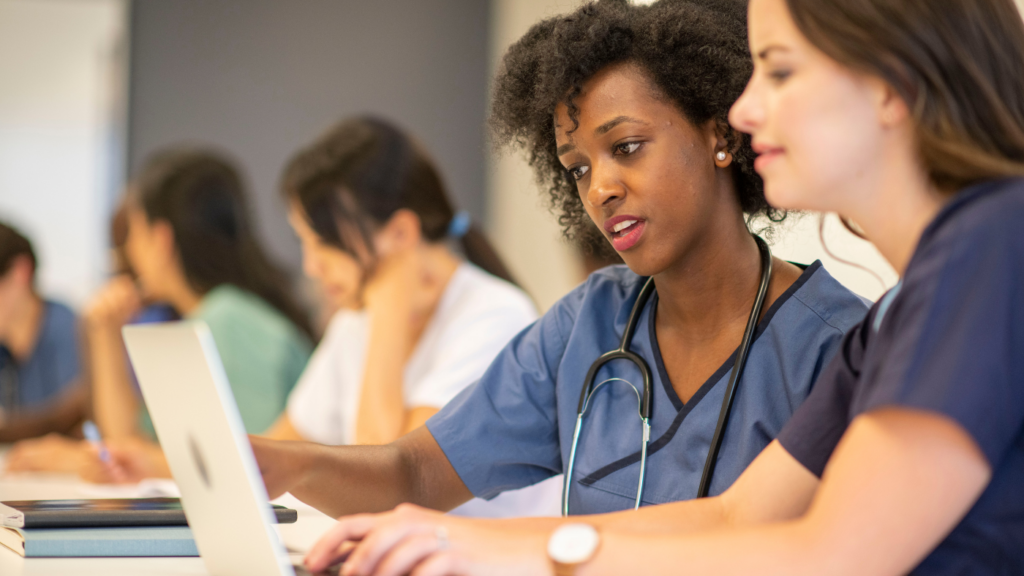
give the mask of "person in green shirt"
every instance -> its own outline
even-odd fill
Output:
[[[120,327],[135,320],[145,302],[166,302],[181,318],[202,320],[210,327],[247,432],[261,433],[271,426],[281,412],[311,353],[312,332],[306,313],[293,301],[285,274],[271,263],[257,242],[250,217],[247,195],[238,170],[222,155],[201,149],[180,148],[164,151],[150,158],[129,188],[124,207],[128,231],[123,251],[134,275],[116,276],[98,293],[84,314],[95,420],[108,444],[139,444],[154,455],[152,475],[165,475],[151,423],[129,369]],[[12,451],[9,468],[25,470],[74,470],[90,480],[112,480],[86,445],[66,440],[50,438],[18,446]]]

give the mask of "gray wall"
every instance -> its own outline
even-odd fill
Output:
[[[372,111],[396,120],[424,143],[438,161],[457,206],[467,209],[480,221],[485,213],[484,123],[488,72],[488,2],[481,0],[384,0],[362,1],[322,0],[136,0],[132,5],[129,164],[134,171],[149,153],[164,145],[185,141],[213,144],[229,151],[244,164],[255,197],[261,232],[273,254],[293,271],[298,271],[299,249],[287,225],[277,187],[280,170],[290,155],[341,116]]]

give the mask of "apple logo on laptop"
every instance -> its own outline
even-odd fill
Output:
[[[188,438],[191,454],[195,465],[198,471],[200,476],[207,488],[213,489],[212,488],[208,473],[206,464],[198,445],[193,436],[189,434]]]

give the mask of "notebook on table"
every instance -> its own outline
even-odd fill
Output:
[[[31,500],[0,502],[0,526],[29,529],[44,528],[158,526],[187,526],[185,513],[179,498],[116,498],[112,499]],[[297,519],[297,511],[274,504],[273,509],[276,522],[280,524],[294,523]]]
[[[6,527],[0,528],[0,544],[26,558],[43,557],[155,557],[198,556],[198,551],[189,526],[135,526],[131,527],[50,528],[23,529]]]

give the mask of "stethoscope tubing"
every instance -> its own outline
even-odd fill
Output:
[[[750,314],[724,396],[718,420],[698,489],[697,498],[703,498],[708,495],[711,481],[735,396],[736,387],[742,374],[757,325],[759,321],[770,282],[772,271],[772,255],[766,243],[759,237],[755,236],[760,251],[761,261],[761,279],[755,301]]]
[[[595,386],[594,382],[599,369],[608,362],[621,359],[634,363],[640,370],[643,380],[643,394],[638,393],[643,436],[641,449],[640,472],[634,509],[640,508],[645,484],[647,456],[650,438],[650,418],[653,394],[652,385],[652,374],[645,360],[629,350],[642,311],[655,289],[653,278],[648,278],[635,302],[618,348],[602,355],[591,365],[587,375],[578,406],[572,441],[568,466],[564,473],[562,499],[562,516],[568,516],[570,487],[583,418],[591,396],[604,382]],[[772,274],[772,258],[769,246],[759,237],[754,235],[761,257],[761,277],[758,290],[726,389],[716,428],[705,464],[698,490],[698,498],[707,496],[733,402],[738,381],[742,374],[757,325],[760,318]]]

